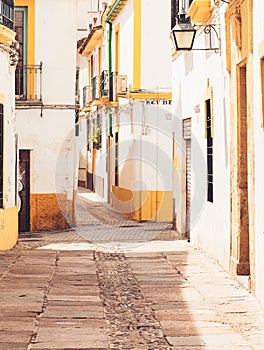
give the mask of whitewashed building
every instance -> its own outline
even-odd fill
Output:
[[[172,86],[173,96],[173,113],[175,117],[173,127],[175,133],[174,176],[174,189],[176,228],[196,245],[206,250],[210,256],[219,261],[225,268],[229,269],[230,246],[230,166],[229,125],[230,121],[229,102],[229,76],[226,69],[225,56],[225,10],[227,5],[222,2],[201,1],[193,0],[185,3],[185,10],[196,25],[196,33],[192,50],[188,51],[175,51],[172,58],[173,80]],[[177,1],[173,9],[172,20],[172,28],[174,25],[174,19],[183,3]]]
[[[103,12],[100,23],[93,26],[87,40],[83,42],[79,51],[83,56],[88,55],[88,80],[93,94],[85,107],[90,107],[89,115],[88,132],[90,142],[88,149],[88,159],[87,180],[88,188],[95,190],[103,199],[112,203],[114,207],[129,217],[138,220],[171,221],[173,204],[172,195],[172,140],[171,125],[172,121],[171,112],[171,46],[169,37],[170,33],[170,1],[164,1],[161,7],[159,1],[137,0],[111,1]],[[159,26],[152,25],[159,22]],[[96,139],[99,131],[99,140]]]
[[[263,306],[264,297],[263,256],[262,252],[263,240],[263,181],[264,171],[262,157],[264,142],[263,134],[264,120],[264,46],[262,1],[240,0],[227,1],[221,0],[209,1],[193,0],[186,4],[186,10],[197,30],[192,51],[176,51],[173,56],[173,107],[175,117],[173,129],[176,135],[176,155],[174,159],[175,178],[176,224],[178,230],[183,233],[197,246],[202,248],[256,295]],[[219,48],[217,52],[205,50],[211,42],[207,40],[209,34],[204,33],[204,29],[211,29],[212,36],[212,45]],[[184,3],[175,1],[175,6]],[[206,26],[215,25],[213,30]]]
[[[75,163],[75,120],[78,116],[78,102],[76,96],[76,49],[77,27],[77,2],[73,0],[44,1],[40,0],[15,0],[15,28],[20,45],[19,52],[19,60],[16,72],[16,129],[19,134],[19,164],[21,180],[23,185],[20,194],[22,205],[19,217],[19,228],[21,232],[26,231],[49,230],[65,228],[75,223],[76,170]]]
[[[264,174],[263,156],[264,142],[264,30],[263,32],[264,26],[263,2],[260,0],[254,2],[254,6],[252,10],[252,19],[253,26],[252,30],[254,34],[253,41],[254,84],[249,83],[250,89],[253,89],[252,94],[254,97],[253,110],[254,108],[254,132],[248,142],[254,147],[254,163],[255,173],[253,173],[254,179],[254,185],[255,196],[253,204],[254,212],[254,219],[255,236],[252,243],[253,247],[251,253],[252,265],[254,264],[252,288],[264,307],[264,282],[263,269],[264,263],[263,250],[262,248],[264,244],[264,225],[263,216],[264,198],[263,200],[264,188],[263,182]],[[253,100],[249,99],[249,103],[251,104]]]
[[[1,0],[0,3],[0,224],[0,250],[5,249],[10,249],[16,244],[18,236],[18,208],[17,185],[17,136],[15,132],[15,102],[14,83],[15,69],[17,62],[17,54],[15,48],[14,15],[14,2],[10,0]]]

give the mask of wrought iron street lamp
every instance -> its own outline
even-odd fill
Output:
[[[187,15],[183,8],[178,14],[176,18],[176,25],[172,29],[172,38],[177,52],[178,51],[203,50],[212,50],[216,53],[221,52],[221,41],[218,33],[216,29],[217,25],[215,24],[210,24],[200,25],[196,26],[191,23],[191,19]],[[204,27],[203,31],[205,35],[208,35],[209,40],[208,47],[202,48],[193,48],[194,41],[196,33],[196,27]],[[217,45],[213,45],[215,41],[217,41]],[[213,40],[213,35],[217,38]]]
[[[196,30],[192,24],[191,25],[191,21],[190,17],[186,16],[186,12],[183,8],[178,14],[176,18],[176,25],[173,27],[172,32],[172,37],[177,51],[180,50],[192,50],[193,45],[195,36],[196,34]]]

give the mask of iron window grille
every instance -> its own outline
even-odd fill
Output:
[[[83,89],[83,108],[85,108],[90,101],[91,103],[92,98],[91,93],[92,89],[91,86],[84,86]]]
[[[109,75],[107,70],[103,70],[100,76],[100,96],[108,96],[109,92]]]
[[[14,0],[0,0],[0,24],[12,30],[14,29]]]
[[[93,101],[97,99],[98,97],[98,88],[99,90],[98,76],[96,76],[92,78],[92,99]]]
[[[207,139],[207,201],[212,202],[213,202],[213,147],[212,126],[211,105],[211,103],[210,99],[206,101],[206,119]]]
[[[29,65],[17,66],[15,74],[15,91],[16,101],[37,101],[42,102],[42,61],[39,65]]]

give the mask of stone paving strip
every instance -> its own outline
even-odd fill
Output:
[[[240,286],[213,261],[205,257],[204,253],[187,246],[175,252],[158,253],[126,253],[126,257],[146,299],[155,311],[155,317],[159,322],[166,338],[173,350],[179,349],[188,350],[209,349],[213,350],[222,349],[230,350],[235,349],[264,349],[264,317],[260,307],[252,295]]]
[[[53,251],[47,239],[47,249],[36,249],[35,242],[21,244],[11,251],[0,252],[0,350],[170,350],[239,350],[264,350],[264,314],[256,299],[202,252],[193,248],[189,243],[183,241],[163,242],[155,241],[148,244],[125,244],[122,252],[109,252],[105,250],[79,250],[80,245],[64,242],[55,245]],[[44,243],[46,234],[42,234]]]
[[[42,313],[45,306],[45,299],[51,278],[54,272],[56,260],[56,252],[52,251],[39,252],[35,250],[20,250],[19,248],[8,252],[1,252],[1,260],[0,264],[2,267],[2,260],[8,259],[13,253],[16,257],[10,265],[0,281],[0,289],[1,293],[0,304],[0,350],[27,350],[29,344],[35,336],[38,326],[39,318]]]
[[[106,325],[104,317],[104,312],[99,295],[98,281],[92,251],[72,252],[60,252],[56,270],[53,277],[47,299],[47,305],[40,319],[37,335],[28,350],[59,349],[70,349],[68,350],[80,349],[101,350],[108,349],[106,330]]]
[[[160,324],[156,319],[150,304],[147,303],[135,278],[128,263],[125,258],[124,254],[118,254],[99,252],[95,252],[95,259],[99,281],[100,294],[105,310],[105,316],[108,324],[107,331],[110,344],[110,349],[117,350],[169,350],[170,348],[163,334]]]

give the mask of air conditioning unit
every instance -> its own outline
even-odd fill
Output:
[[[117,89],[116,87],[117,94],[125,94],[127,91],[127,75],[118,75],[117,78]]]

